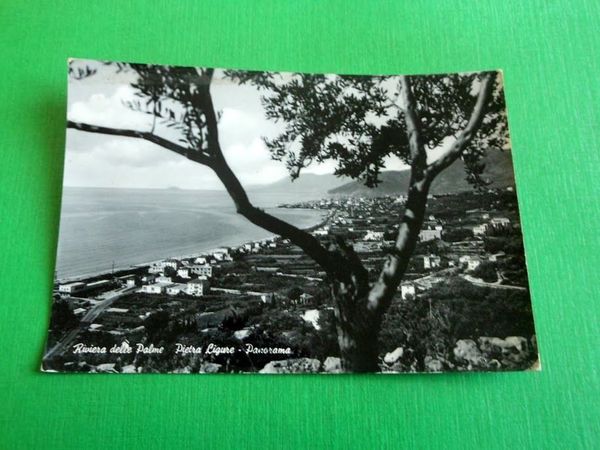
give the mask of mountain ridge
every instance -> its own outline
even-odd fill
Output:
[[[380,173],[380,183],[377,187],[371,188],[366,187],[362,182],[354,180],[327,191],[328,195],[358,196],[374,197],[376,196],[406,194],[410,179],[410,168],[404,170],[390,171],[384,171]],[[494,188],[503,188],[514,185],[514,174],[511,156],[509,151],[497,151],[488,154],[484,160],[486,166],[482,175],[483,179],[490,182],[489,187]],[[463,161],[459,159],[439,174],[433,182],[429,192],[433,194],[452,194],[471,190],[474,188],[466,181],[466,173]]]
[[[366,187],[362,182],[348,177],[338,177],[333,174],[324,174],[302,173],[297,179],[292,181],[290,177],[285,177],[267,185],[259,185],[249,186],[248,190],[252,192],[285,192],[289,194],[310,195],[314,197],[337,196],[357,196],[372,197],[388,195],[403,195],[407,193],[410,177],[410,168],[402,170],[396,170],[382,171],[379,177],[381,181],[378,186],[371,188]],[[490,188],[503,188],[515,185],[512,160],[510,151],[495,150],[488,153],[484,159],[486,165],[482,178],[490,181]],[[430,192],[434,194],[458,193],[474,189],[466,180],[466,174],[463,161],[459,159],[438,175],[432,184]]]

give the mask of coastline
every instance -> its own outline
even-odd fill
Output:
[[[56,278],[53,284],[62,284],[82,281],[105,276],[109,277],[118,272],[132,271],[147,268],[156,263],[170,258],[177,259],[186,259],[199,257],[215,250],[220,247],[240,247],[246,244],[263,243],[279,236],[277,235],[270,235],[263,238],[217,246],[211,246],[190,254],[180,255],[170,255],[158,259],[122,266],[116,266],[110,270],[102,270],[79,275]],[[320,220],[317,224],[302,228],[305,231],[310,232],[327,224],[331,217],[331,210],[326,213],[321,214]],[[286,208],[302,211],[308,208]]]

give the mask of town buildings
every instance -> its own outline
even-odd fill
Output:
[[[205,278],[201,278],[199,277],[187,283],[186,288],[186,294],[196,297],[200,297],[204,295],[207,290],[208,290],[209,284],[208,280]]]
[[[85,289],[86,285],[86,283],[82,282],[71,282],[73,283],[63,284],[59,285],[58,291],[61,293],[68,294],[73,294],[81,291]]]

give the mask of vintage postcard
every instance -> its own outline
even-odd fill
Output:
[[[535,370],[539,365],[512,162],[502,72],[490,71],[431,75],[379,76],[260,72],[81,60],[69,60],[66,152],[60,230],[48,339],[41,366],[44,372],[131,373],[376,373]]]

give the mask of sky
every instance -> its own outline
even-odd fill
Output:
[[[68,129],[67,133],[64,182],[64,186],[93,187],[142,188],[223,189],[222,184],[210,169],[149,142],[139,139],[97,134]],[[269,184],[288,176],[284,163],[272,160],[262,138],[276,136],[284,127],[265,118],[258,90],[250,85],[239,86],[222,77],[218,70],[211,85],[211,92],[216,110],[223,112],[218,126],[222,150],[226,159],[244,186]],[[69,84],[67,115],[69,120],[96,125],[150,131],[152,124],[151,116],[130,110],[123,102],[134,98],[134,90],[129,84],[134,81],[132,73],[117,73],[113,66],[103,66],[95,75],[79,80],[70,77]],[[304,172],[321,174],[333,172],[334,163],[330,161],[321,164],[309,166]],[[386,170],[397,170],[405,167],[402,162],[394,158],[387,161]],[[157,125],[156,133],[168,138],[170,130]]]

